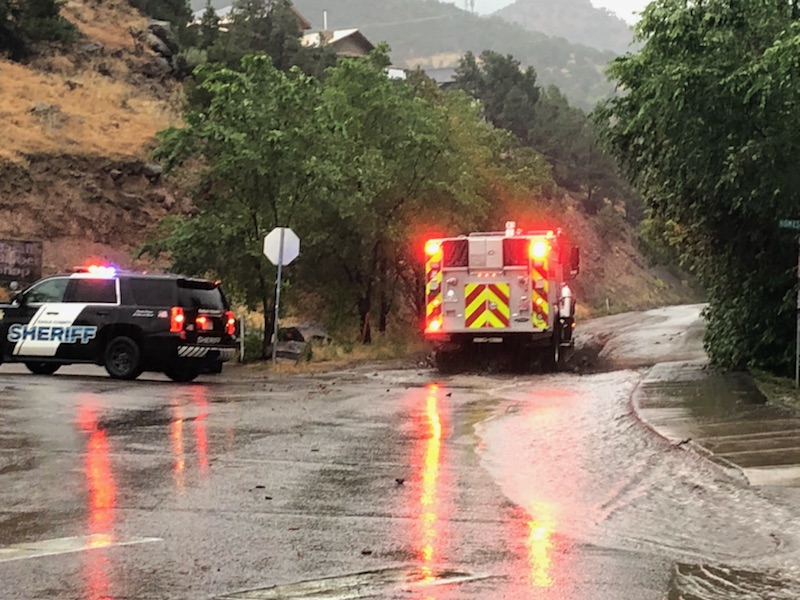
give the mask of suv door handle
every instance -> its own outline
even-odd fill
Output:
[[[96,313],[94,313],[98,316],[106,316],[110,315],[110,311],[104,310],[100,311],[96,311]]]

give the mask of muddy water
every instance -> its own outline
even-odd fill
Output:
[[[710,600],[721,598],[800,598],[800,579],[794,568],[800,548],[800,506],[794,498],[776,498],[749,484],[741,472],[724,461],[716,463],[680,438],[696,435],[695,421],[668,408],[664,419],[682,423],[687,429],[674,428],[672,441],[660,437],[636,417],[630,401],[641,385],[652,385],[662,371],[649,378],[646,369],[580,377],[557,376],[508,386],[493,392],[501,401],[495,417],[479,426],[481,460],[508,497],[527,511],[533,523],[552,539],[562,539],[566,545],[621,554],[614,567],[626,573],[651,563],[625,559],[625,555],[659,557],[671,565],[662,593],[629,597]],[[706,382],[698,371],[695,388],[688,383],[673,390],[676,396],[697,397],[697,423],[714,422],[730,407],[710,391],[721,382]],[[590,584],[571,574],[552,584],[566,586],[562,591],[567,598],[597,597]],[[734,414],[761,405],[758,397],[743,392]]]

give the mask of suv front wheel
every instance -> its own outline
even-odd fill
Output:
[[[104,365],[107,371],[112,378],[130,380],[134,379],[140,375],[142,371],[141,366],[140,348],[134,340],[126,336],[119,336],[112,339],[106,347],[104,355]]]
[[[56,363],[46,362],[31,362],[33,361],[24,363],[28,370],[32,373],[38,375],[52,375],[59,369],[60,365]]]

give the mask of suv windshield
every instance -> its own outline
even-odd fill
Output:
[[[179,306],[189,309],[200,309],[224,311],[227,307],[223,296],[219,287],[212,284],[207,284],[181,281],[178,285],[178,298]]]

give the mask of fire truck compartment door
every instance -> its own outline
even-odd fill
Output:
[[[504,262],[503,257],[503,238],[499,237],[495,238],[469,238],[469,267],[471,271],[502,270]]]
[[[475,329],[492,328],[497,329],[509,327],[511,318],[510,303],[510,285],[503,283],[470,283],[465,285],[465,327],[469,329]]]

